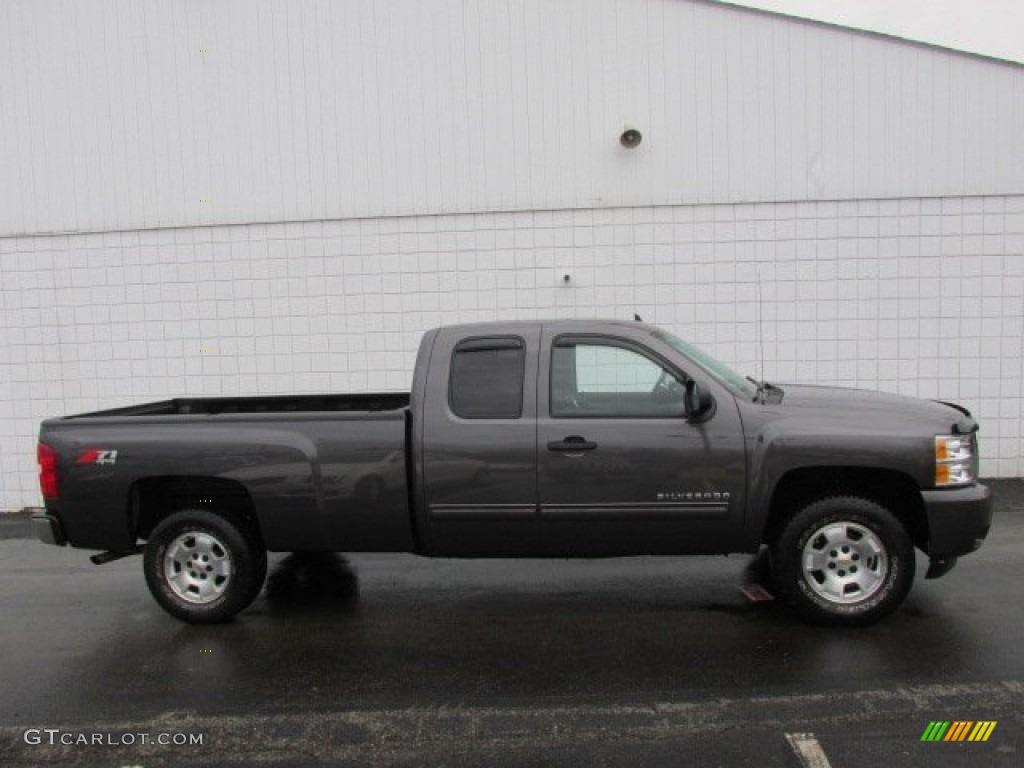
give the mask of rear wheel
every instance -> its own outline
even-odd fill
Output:
[[[249,605],[259,592],[266,575],[266,553],[259,544],[256,536],[225,518],[206,510],[189,509],[173,513],[156,526],[146,544],[144,554],[144,571],[149,589],[162,608],[175,617],[191,623],[214,623],[228,620]]]
[[[800,510],[781,531],[773,547],[773,563],[777,589],[804,618],[820,623],[836,625],[865,625],[875,622],[889,613],[901,603],[912,585],[915,567],[913,544],[901,522],[881,504],[867,498],[844,496],[817,500]]]

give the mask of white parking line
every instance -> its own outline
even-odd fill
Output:
[[[820,744],[812,733],[794,733],[785,735],[786,739],[796,754],[803,768],[832,768]]]

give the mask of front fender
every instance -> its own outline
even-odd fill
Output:
[[[829,469],[855,469],[894,472],[909,476],[918,488],[925,487],[932,481],[934,473],[931,438],[887,435],[868,430],[843,433],[779,423],[769,425],[759,434],[753,437],[748,446],[750,511],[745,536],[749,547],[756,547],[761,541],[775,492],[781,480],[789,473],[796,470]]]

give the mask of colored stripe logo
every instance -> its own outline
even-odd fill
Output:
[[[921,737],[921,742],[936,742],[940,741],[953,742],[961,742],[965,741],[980,742],[988,741],[998,721],[933,721],[928,724]]]

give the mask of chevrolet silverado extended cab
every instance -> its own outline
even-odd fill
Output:
[[[909,591],[915,572],[915,546],[930,556],[929,578],[944,574],[960,556],[979,548],[992,522],[990,492],[978,482],[977,425],[964,407],[854,389],[770,384],[745,378],[671,334],[640,322],[563,321],[467,325],[430,330],[422,338],[410,393],[180,399],[44,421],[38,447],[45,511],[34,519],[46,543],[99,550],[98,563],[141,552],[147,585],[162,608],[186,622],[216,622],[235,616],[259,594],[266,575],[267,551],[406,552],[438,557],[590,557],[737,553],[769,548],[775,589],[809,620],[844,625],[871,623],[894,609]]]

